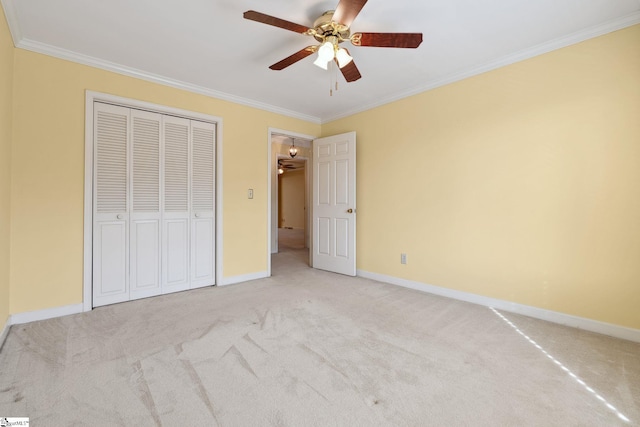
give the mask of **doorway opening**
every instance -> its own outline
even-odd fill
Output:
[[[313,136],[299,134],[284,130],[270,129],[269,134],[270,156],[269,155],[270,199],[269,219],[270,225],[269,275],[271,272],[271,255],[284,251],[292,251],[305,252],[304,259],[309,260],[309,249],[311,245],[311,224],[310,213],[312,165],[310,160],[312,151],[311,144]],[[289,150],[293,144],[298,149],[296,157],[290,157]]]
[[[278,172],[277,195],[278,213],[277,217],[278,227],[277,252],[284,250],[291,250],[308,249],[308,219],[306,214],[308,210],[307,201],[307,175],[307,158],[291,158],[278,154]]]

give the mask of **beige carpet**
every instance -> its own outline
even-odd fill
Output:
[[[640,344],[623,341],[385,284],[312,270],[306,266],[306,251],[286,249],[274,257],[272,278],[224,287],[197,290],[100,308],[88,313],[12,327],[0,356],[0,416],[28,416],[33,426],[107,425],[282,426],[587,426],[636,425],[640,422]]]
[[[291,249],[304,249],[305,242],[304,229],[298,229],[278,228],[278,239],[279,251]]]

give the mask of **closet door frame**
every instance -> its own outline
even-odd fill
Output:
[[[92,295],[93,277],[93,221],[94,177],[94,103],[99,102],[125,107],[215,124],[215,218],[215,284],[222,284],[223,273],[222,268],[223,251],[222,242],[222,201],[223,175],[222,170],[223,122],[221,117],[214,116],[122,97],[91,91],[86,91],[85,102],[85,167],[84,190],[84,236],[83,271],[83,311],[91,311],[93,307]]]

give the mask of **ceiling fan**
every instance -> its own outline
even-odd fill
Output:
[[[292,170],[301,169],[302,167],[301,163],[297,163],[297,162],[284,159],[278,159],[278,172],[279,174],[283,174],[285,170]]]
[[[292,163],[294,162],[289,162],[286,160],[282,159],[278,159],[278,166],[288,169],[295,169],[296,167],[296,165]]]
[[[281,28],[305,35],[314,37],[320,44],[306,47],[269,67],[273,70],[281,70],[301,60],[318,51],[318,57],[314,64],[326,70],[328,65],[332,60],[336,62],[347,82],[352,82],[362,78],[359,71],[347,49],[342,48],[338,45],[348,40],[352,45],[358,46],[402,48],[416,48],[422,43],[422,33],[384,33],[358,32],[351,34],[350,25],[365,5],[368,0],[340,0],[335,11],[327,11],[316,20],[311,28],[275,17],[251,10],[244,13],[244,18]]]

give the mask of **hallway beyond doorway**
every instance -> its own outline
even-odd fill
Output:
[[[278,230],[278,239],[279,251],[295,249],[305,249],[305,242],[304,229],[280,228]]]

